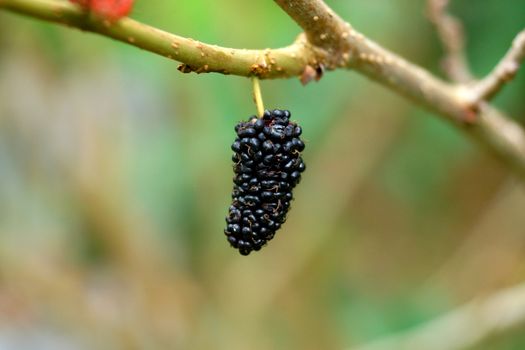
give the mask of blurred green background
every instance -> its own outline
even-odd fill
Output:
[[[0,11],[0,349],[345,349],[415,327],[469,301],[525,281],[525,192],[504,167],[455,128],[352,71],[328,72],[320,82],[303,87],[297,79],[261,82],[266,108],[287,108],[303,127],[307,146],[304,156],[308,168],[296,193],[289,219],[273,241],[261,251],[244,258],[228,245],[222,231],[232,186],[231,149],[234,124],[255,112],[248,78],[207,74],[180,74],[177,63],[105,38]],[[163,29],[209,43],[241,48],[279,47],[290,44],[301,30],[271,1],[137,1],[132,17]],[[439,75],[442,52],[436,34],[426,18],[424,0],[329,0],[328,4],[360,31],[395,52]],[[486,74],[506,51],[516,33],[525,26],[525,3],[521,0],[455,0],[451,11],[466,23],[468,58],[477,77]],[[517,120],[525,121],[525,75],[523,71],[494,102]],[[472,349],[525,349],[525,325],[480,343]]]

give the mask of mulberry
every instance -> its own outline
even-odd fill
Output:
[[[260,119],[252,115],[248,121],[238,123],[235,127],[237,137],[231,147],[234,152],[232,159],[234,163],[234,171],[232,201],[226,221],[227,225],[224,231],[231,246],[239,250],[240,254],[247,255],[253,250],[257,251],[274,237],[275,233],[284,223],[293,197],[292,190],[301,181],[301,174],[305,169],[305,164],[300,154],[306,146],[300,138],[302,131],[300,126],[289,120],[291,115],[289,111],[283,110],[266,111]]]

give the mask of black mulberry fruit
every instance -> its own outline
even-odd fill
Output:
[[[253,250],[257,251],[274,237],[275,233],[284,223],[293,197],[292,190],[299,183],[305,167],[301,154],[305,147],[304,143],[300,138],[302,131],[300,126],[289,120],[291,115],[289,111],[283,110],[266,111],[260,119],[252,115],[248,121],[238,123],[235,127],[237,137],[231,147],[234,152],[232,159],[234,163],[234,171],[232,201],[226,221],[227,225],[224,231],[230,244],[243,255],[247,255]]]

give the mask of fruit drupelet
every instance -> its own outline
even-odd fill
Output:
[[[293,197],[292,190],[300,182],[301,174],[305,169],[305,164],[300,154],[305,149],[305,144],[300,138],[302,130],[298,124],[290,121],[290,112],[286,110],[266,110],[261,118],[251,116],[247,122],[239,122],[235,127],[237,137],[231,147],[234,152],[232,159],[234,163],[233,167],[235,175],[233,179],[232,203],[226,218],[227,225],[224,231],[231,246],[239,250],[240,254],[247,255],[252,251],[257,251],[274,237],[275,233],[284,223]]]

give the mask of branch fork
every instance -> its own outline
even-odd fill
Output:
[[[483,79],[473,86],[475,101],[488,101],[494,97],[504,86],[514,78],[523,62],[525,59],[525,30],[523,30],[514,39],[511,47],[502,59],[495,67],[492,72]]]

